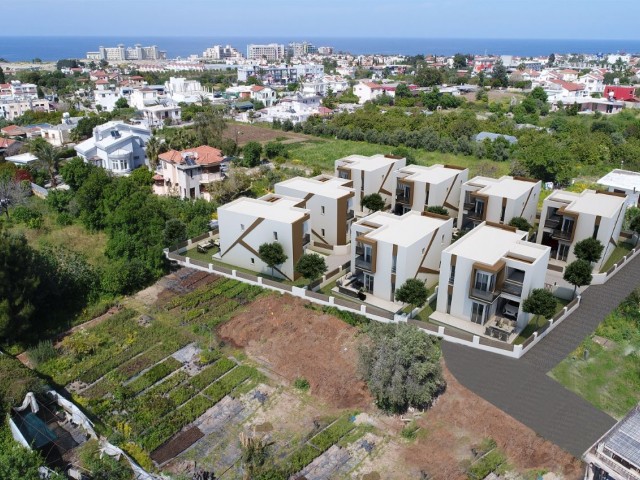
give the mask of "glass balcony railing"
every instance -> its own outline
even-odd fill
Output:
[[[487,303],[491,303],[495,301],[499,296],[499,292],[494,292],[473,288],[472,288],[470,292],[470,297],[481,301]]]
[[[367,258],[363,255],[358,255],[355,259],[355,265],[357,269],[366,270],[371,271],[372,267],[372,263],[369,256],[369,258]]]

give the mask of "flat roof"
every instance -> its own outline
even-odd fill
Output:
[[[510,253],[535,260],[544,256],[549,247],[547,247],[526,241],[526,231],[513,231],[489,225],[485,223],[475,228],[444,250],[454,255],[488,265],[493,265]]]
[[[27,151],[27,153],[20,154],[6,157],[5,160],[13,163],[20,164],[26,164],[37,161],[39,159],[31,153]]]
[[[299,191],[302,199],[309,193],[316,195],[337,199],[348,195],[352,193],[352,189],[349,188],[342,185],[342,182],[322,181],[310,178],[300,177],[293,177],[293,178],[280,182],[275,185],[276,193],[279,186],[285,187]]]
[[[637,172],[619,169],[614,169],[606,175],[601,178],[597,181],[598,184],[631,191],[640,191],[640,173]]]
[[[294,206],[300,204],[301,199],[279,195],[270,194],[257,199],[242,197],[220,207],[219,210],[227,211],[280,222],[285,223],[293,223],[300,220],[309,214],[309,210]],[[268,200],[273,198],[277,199],[273,201]]]
[[[509,176],[504,176],[498,179],[495,179],[487,177],[475,177],[467,182],[467,184],[474,185],[484,185],[478,192],[483,194],[502,198],[517,199],[529,192],[536,184],[532,182],[523,180],[519,180]]]
[[[369,171],[374,171],[391,165],[403,159],[388,157],[382,154],[377,154],[369,157],[355,154],[336,160],[336,165],[337,167],[339,162],[348,163],[349,168],[358,170]]]
[[[357,223],[359,226],[363,223],[380,225],[380,227],[364,235],[368,238],[405,247],[410,246],[424,238],[452,219],[444,219],[428,216],[424,216],[420,213],[415,211],[410,211],[401,216],[385,212],[376,212],[364,218]]]
[[[579,194],[560,190],[554,192],[547,198],[552,201],[559,201],[569,204],[564,210],[572,212],[582,213],[610,218],[616,215],[621,206],[625,203],[626,197],[597,192],[593,190],[586,190]]]
[[[424,183],[434,184],[438,184],[452,179],[464,170],[454,168],[450,168],[440,164],[433,164],[435,165],[428,166],[412,165],[401,168],[397,173],[407,173],[411,174],[403,178]]]
[[[620,456],[637,466],[640,466],[640,405],[637,405],[606,435],[603,441],[605,446]]]

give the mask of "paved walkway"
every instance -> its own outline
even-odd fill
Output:
[[[548,335],[536,345],[521,359],[516,360],[443,341],[443,352],[447,366],[457,379],[465,386],[532,429],[540,435],[558,445],[578,458],[603,434],[615,424],[615,419],[599,410],[582,398],[566,389],[546,374],[580,344],[584,338],[591,333],[604,318],[610,312],[640,284],[640,255],[627,264],[622,270],[603,285],[589,287],[583,294],[580,306]]]

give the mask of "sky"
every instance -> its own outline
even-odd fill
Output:
[[[640,0],[349,0],[53,0],[2,0],[2,17],[17,21],[4,21],[0,36],[53,36],[60,35],[79,36],[246,36],[362,37],[567,39],[640,39],[637,19],[640,14]]]

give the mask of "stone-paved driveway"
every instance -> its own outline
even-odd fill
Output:
[[[598,324],[630,294],[640,283],[640,255],[630,262],[604,285],[591,286],[584,292],[579,307],[559,325],[519,360],[512,359],[443,341],[443,353],[448,368],[462,384],[535,431],[540,435],[558,445],[578,458],[603,434],[614,425],[615,419],[596,408],[579,396],[570,392],[546,374],[581,344],[584,338],[595,330]]]

